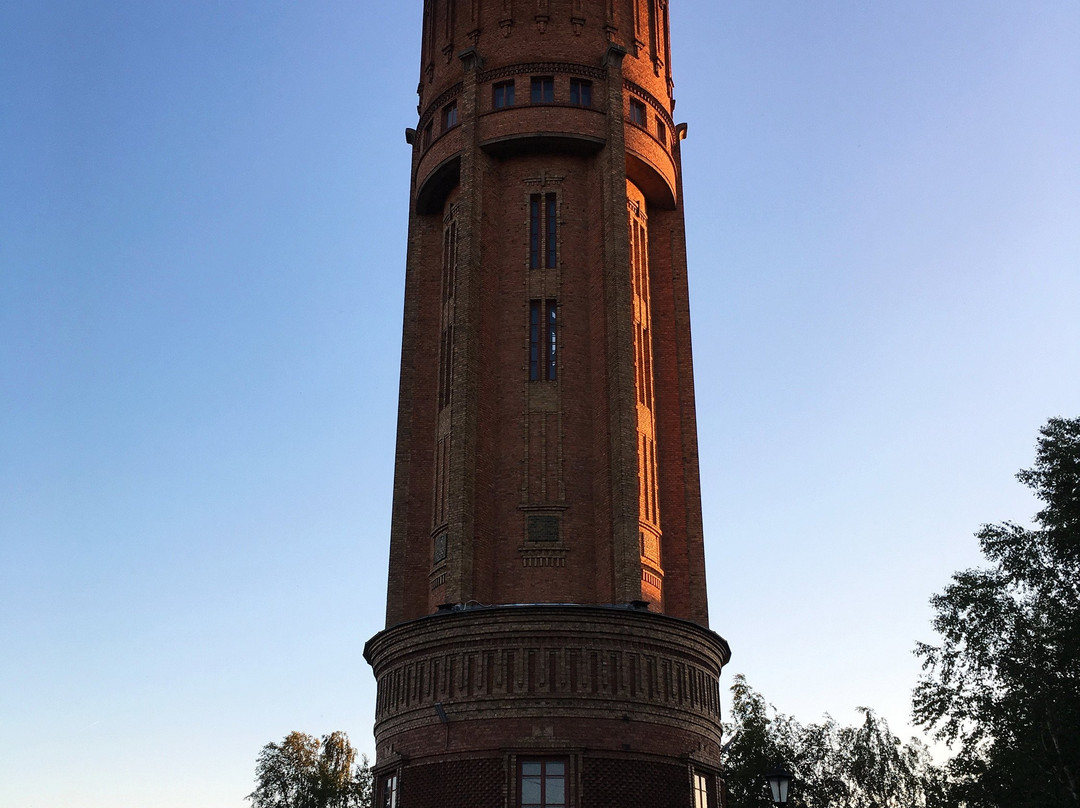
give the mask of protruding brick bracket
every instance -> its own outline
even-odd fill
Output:
[[[463,63],[464,70],[467,72],[478,71],[483,68],[483,59],[480,55],[475,47],[470,47],[462,51],[458,56],[459,60]]]
[[[405,128],[405,140],[408,145],[414,145],[417,133],[416,129],[410,128]]]
[[[602,65],[606,67],[613,64],[619,65],[627,54],[627,50],[617,44],[613,43],[608,46],[602,61]]]
[[[676,125],[676,131],[679,141],[687,139],[688,135],[688,123],[680,123]]]

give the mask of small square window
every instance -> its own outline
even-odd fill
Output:
[[[513,80],[493,84],[493,108],[500,109],[514,105],[515,101],[515,86]]]
[[[535,104],[542,103],[554,103],[554,79],[551,75],[541,77],[532,77],[531,82],[531,102]]]
[[[587,107],[591,106],[591,98],[592,82],[581,79],[572,78],[570,81],[570,104]]]
[[[442,116],[443,118],[443,130],[446,131],[458,124],[458,108],[456,100],[443,108]]]
[[[630,99],[629,106],[629,117],[631,122],[642,127],[646,126],[646,112],[644,103],[636,99]]]

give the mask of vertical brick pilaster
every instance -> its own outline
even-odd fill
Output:
[[[607,122],[607,144],[603,154],[605,179],[603,195],[604,249],[604,286],[606,317],[609,425],[611,443],[609,469],[611,480],[612,546],[615,600],[625,602],[637,600],[641,597],[640,559],[638,549],[638,482],[637,475],[632,296],[630,273],[629,237],[626,208],[626,178],[624,132],[624,99],[622,65],[627,52],[612,44],[604,57],[608,74],[606,102]]]

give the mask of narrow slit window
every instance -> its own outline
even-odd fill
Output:
[[[529,381],[552,381],[556,380],[558,343],[557,326],[557,300],[530,300],[529,323]]]
[[[557,197],[555,193],[531,194],[529,205],[529,265],[531,269],[546,268],[553,268],[557,267],[558,245],[558,232]]]

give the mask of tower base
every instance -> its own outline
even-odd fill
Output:
[[[518,605],[454,609],[388,628],[368,641],[364,654],[378,682],[375,734],[378,806],[419,808],[506,808],[541,805],[586,808],[655,808],[659,806],[717,806],[721,742],[719,676],[731,653],[725,640],[697,624],[629,606]]]

